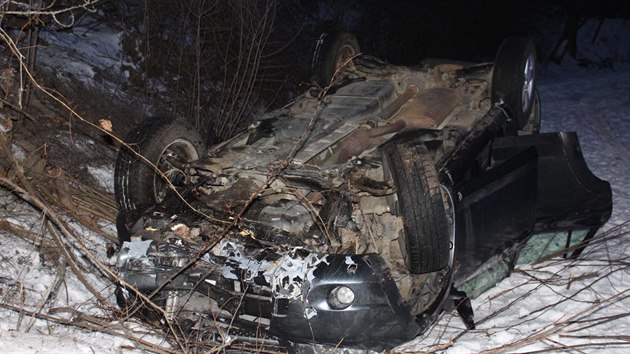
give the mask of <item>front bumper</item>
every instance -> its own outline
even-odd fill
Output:
[[[324,256],[326,261],[317,265],[313,272],[313,278],[307,282],[302,297],[287,299],[274,297],[274,310],[272,314],[270,332],[276,336],[298,342],[326,344],[375,349],[380,350],[390,348],[415,337],[421,329],[403,303],[395,283],[380,256],[374,254],[358,256],[329,255]],[[333,309],[327,299],[334,288],[341,285],[346,286],[355,294],[355,300],[349,307],[341,310]]]
[[[160,293],[175,294],[193,293],[211,298],[224,315],[229,313],[235,326],[260,331],[284,341],[299,343],[314,343],[337,346],[377,350],[389,349],[415,337],[431,323],[427,319],[419,322],[404,303],[389,270],[381,256],[374,254],[358,255],[314,254],[298,248],[284,250],[249,248],[235,242],[224,241],[210,253],[206,254],[191,267],[164,284],[180,268],[171,265],[186,263],[176,255],[193,254],[192,248],[181,240],[172,238],[166,242],[146,241],[124,242],[118,262],[119,272],[125,281],[145,293],[150,293],[161,286]],[[341,285],[351,288],[355,299],[346,309],[334,309],[329,300],[332,289]],[[198,304],[194,309],[186,309],[188,301],[180,300],[178,309],[166,307],[180,322],[200,312]],[[212,312],[213,306],[206,306],[204,317],[217,317]]]

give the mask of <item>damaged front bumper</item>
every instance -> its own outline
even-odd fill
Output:
[[[162,302],[168,317],[197,332],[222,330],[216,321],[250,331],[250,336],[271,336],[283,341],[298,343],[314,343],[377,350],[388,349],[413,338],[432,322],[432,318],[415,318],[404,303],[395,282],[382,257],[375,254],[356,255],[314,254],[299,248],[286,249],[246,247],[237,242],[224,240],[186,269],[180,268],[189,260],[191,245],[177,238],[168,238],[160,242],[150,240],[124,242],[118,262],[119,271],[125,282],[148,294],[158,289],[154,302]],[[231,326],[224,326],[225,336]]]

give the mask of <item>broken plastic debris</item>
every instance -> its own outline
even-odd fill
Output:
[[[148,250],[153,240],[144,240],[146,241],[132,242],[123,242],[123,250],[124,248],[128,249],[127,255],[131,258],[138,258],[146,256]]]
[[[142,260],[143,262],[147,262],[147,253],[150,246],[153,240],[133,240],[130,242],[126,241],[122,244],[121,248],[121,252],[119,254],[117,262],[118,267],[122,267],[129,259],[133,259]]]
[[[310,319],[309,320],[317,315],[317,313],[316,309],[312,308],[313,307],[309,307],[305,309],[305,314],[304,314],[306,319]]]

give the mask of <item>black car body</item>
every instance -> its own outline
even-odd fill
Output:
[[[471,64],[440,61],[413,68],[391,66],[368,56],[359,57],[324,90],[307,92],[285,107],[270,113],[236,137],[210,149],[206,157],[201,157],[189,133],[171,133],[184,122],[166,119],[154,121],[130,134],[127,140],[143,154],[153,156],[145,161],[126,148],[120,152],[116,174],[117,199],[122,211],[118,223],[122,245],[117,267],[127,290],[134,288],[154,301],[160,317],[200,343],[229,345],[250,350],[259,345],[321,345],[381,350],[391,348],[424,332],[441,311],[457,309],[469,328],[475,325],[467,295],[473,297],[507,275],[516,263],[555,254],[576,256],[611,214],[611,186],[593,175],[585,165],[575,133],[538,134],[540,109],[532,72],[528,77],[528,66],[533,64],[529,41],[511,38],[498,53],[496,64]],[[142,296],[130,290],[120,297],[124,306],[133,306]],[[160,182],[146,162],[154,163],[171,182]],[[160,192],[165,183],[176,188],[179,194]],[[154,148],[155,135],[163,139]]]

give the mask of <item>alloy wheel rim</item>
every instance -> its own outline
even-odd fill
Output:
[[[197,151],[190,141],[182,139],[176,139],[164,149],[160,155],[157,166],[162,172],[174,187],[181,187],[187,183],[188,178],[185,172],[174,164],[175,161],[177,165],[190,161],[195,160],[199,158]],[[154,197],[157,203],[163,202],[170,188],[167,182],[162,179],[161,176],[155,173],[153,187]]]
[[[535,63],[534,56],[530,54],[525,62],[523,73],[522,103],[522,109],[524,113],[531,107],[533,98],[534,90],[535,68]]]

